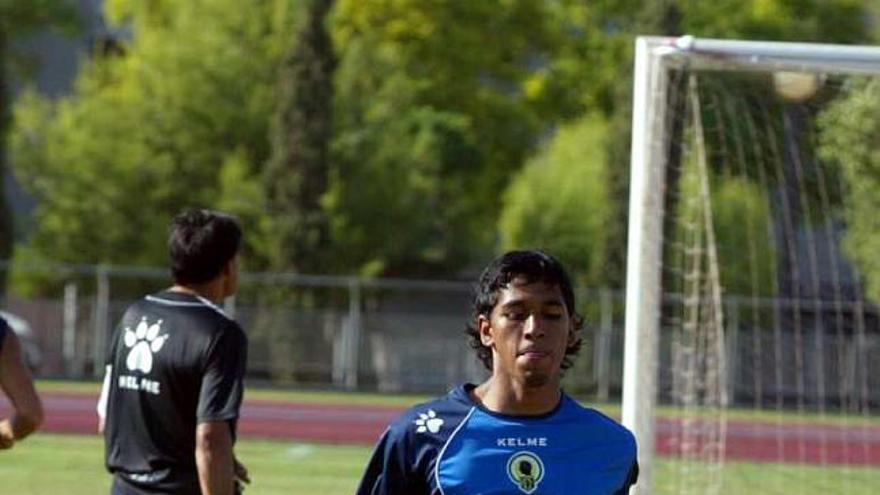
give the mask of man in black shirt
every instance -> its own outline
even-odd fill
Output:
[[[110,342],[104,385],[98,407],[101,428],[105,437],[106,467],[114,475],[112,494],[231,495],[240,489],[239,481],[248,481],[246,471],[235,459],[233,452],[237,420],[243,393],[243,378],[246,364],[247,338],[238,324],[217,305],[236,291],[238,276],[238,255],[242,235],[236,219],[222,213],[205,210],[190,210],[173,218],[169,242],[173,286],[134,303],[125,312]]]
[[[0,420],[0,449],[7,449],[12,447],[14,443],[29,435],[38,428],[43,418],[42,406],[34,387],[30,373],[23,359],[21,343],[17,336],[4,319],[0,317],[0,386],[10,401],[13,409],[11,417]]]

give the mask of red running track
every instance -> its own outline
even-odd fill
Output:
[[[880,427],[729,421],[727,427],[725,455],[729,459],[759,461],[819,464],[880,465]],[[402,411],[402,407],[306,403],[271,400],[248,400],[243,405],[239,428],[240,435],[249,438],[335,443],[373,444],[390,421]],[[81,434],[95,432],[97,417],[95,411],[96,397],[90,394],[64,393],[42,393],[46,416],[43,431]],[[678,420],[658,419],[656,445],[661,455],[680,455],[679,441],[683,423]],[[7,415],[9,408],[5,399],[0,398],[0,417]]]

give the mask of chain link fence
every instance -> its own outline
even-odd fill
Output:
[[[479,381],[487,375],[469,344],[464,330],[472,294],[471,283],[429,280],[374,279],[271,273],[242,273],[238,294],[225,302],[225,309],[238,320],[249,336],[249,380],[339,389],[388,392],[439,392],[460,381]],[[165,269],[80,265],[32,266],[27,278],[48,281],[40,285],[51,289],[26,298],[11,292],[1,306],[29,322],[42,357],[35,371],[39,377],[93,379],[102,373],[105,348],[114,327],[127,306],[144,295],[169,286],[169,275]],[[566,379],[566,388],[607,398],[619,393],[622,368],[622,294],[580,288],[578,298],[590,324],[583,334],[585,345]]]
[[[271,273],[243,273],[238,294],[225,302],[226,310],[240,322],[250,340],[248,372],[250,380],[345,390],[437,393],[461,381],[479,381],[487,375],[464,334],[472,293],[471,283],[429,280],[374,279]],[[774,299],[725,297],[725,345],[729,384],[728,395],[736,404],[762,407],[798,399],[808,405],[824,404],[851,407],[853,402],[869,407],[880,402],[880,321],[876,308],[867,304],[812,301],[808,304]],[[102,371],[106,342],[126,307],[143,295],[167,287],[170,279],[165,269],[77,265],[34,267],[30,277],[45,277],[51,290],[26,298],[10,293],[1,307],[29,322],[41,357],[35,369],[37,376],[57,378],[97,378]],[[620,397],[622,374],[624,297],[622,292],[581,287],[576,290],[579,309],[586,318],[582,350],[563,382],[569,392],[591,395],[602,402]],[[660,400],[669,401],[672,388],[672,366],[676,350],[676,329],[664,328],[660,343]],[[792,306],[799,307],[798,325],[791,324]]]

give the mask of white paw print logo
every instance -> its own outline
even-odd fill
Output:
[[[139,370],[144,373],[150,373],[153,363],[153,354],[157,353],[163,346],[169,335],[158,335],[162,323],[161,319],[149,326],[144,316],[134,331],[127,327],[125,328],[124,337],[124,342],[125,346],[131,349],[126,360],[126,364],[129,370]]]
[[[416,433],[425,433],[426,431],[432,433],[438,433],[445,420],[436,416],[435,411],[429,409],[426,413],[419,413],[419,417],[413,422],[417,426]]]

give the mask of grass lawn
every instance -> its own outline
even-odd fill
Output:
[[[237,453],[250,469],[254,483],[245,491],[249,495],[297,494],[302,495],[349,495],[353,492],[371,450],[367,447],[304,444],[245,440],[238,443]],[[3,495],[98,495],[108,493],[110,478],[103,469],[101,437],[91,436],[38,434],[10,450],[0,452],[0,476]],[[822,467],[769,463],[731,462],[722,471],[722,495],[747,495],[779,494],[822,495],[842,493],[849,495],[864,495],[875,494],[880,483],[880,469],[849,467]],[[699,475],[704,472],[697,464],[668,460],[659,460],[655,473],[655,494],[704,494],[708,480]]]
[[[728,462],[721,472],[721,488],[718,495],[786,495],[790,494],[807,495],[828,495],[835,494],[858,495],[876,495],[880,486],[880,468],[837,466],[824,467],[811,465],[747,462]],[[655,478],[654,493],[661,495],[706,494],[711,484],[709,470],[698,464],[660,458],[655,466]]]
[[[262,441],[240,441],[236,448],[237,455],[249,468],[253,482],[245,492],[249,495],[277,495],[294,493],[304,495],[352,495],[370,453],[369,447],[300,444]],[[103,467],[103,440],[97,436],[37,434],[8,451],[0,451],[0,477],[3,481],[0,490],[4,495],[97,495],[109,493],[110,477]]]

